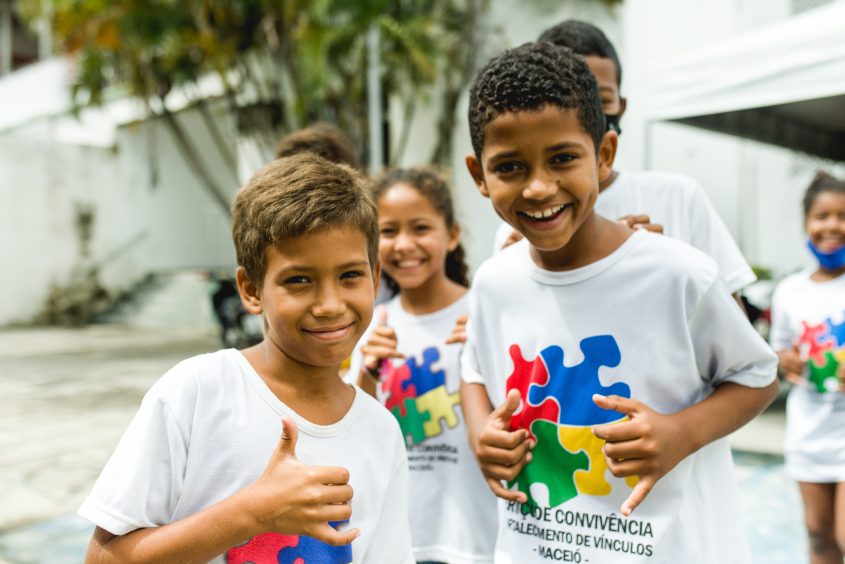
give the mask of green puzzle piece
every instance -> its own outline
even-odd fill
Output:
[[[555,507],[578,495],[574,479],[575,470],[588,470],[590,461],[586,453],[581,451],[574,454],[565,449],[559,442],[558,425],[550,421],[538,419],[532,422],[531,430],[537,439],[537,444],[532,452],[532,461],[525,466],[515,481],[508,483],[509,487],[518,484],[518,490],[527,495],[529,503],[540,505],[531,496],[530,485],[534,483],[543,483],[547,486],[549,494],[549,507]]]
[[[809,372],[809,381],[816,386],[817,392],[822,393],[836,390],[839,386],[839,379],[837,375],[839,364],[834,355],[830,350],[823,353],[826,363],[824,366],[820,366],[811,360],[808,364]]]
[[[407,445],[418,444],[424,441],[426,437],[424,425],[431,417],[428,411],[420,412],[417,408],[416,398],[408,398],[404,400],[403,404],[407,415],[401,415],[400,406],[394,406],[391,411],[399,422],[402,433],[406,440]]]

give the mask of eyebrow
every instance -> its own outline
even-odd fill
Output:
[[[563,142],[544,149],[545,153],[553,152],[561,150],[582,148],[585,146],[581,143],[575,142]],[[489,157],[486,162],[490,163],[492,161],[515,157],[519,155],[519,151],[508,151],[495,154]]]
[[[282,274],[292,271],[305,272],[311,272],[315,270],[315,268],[311,266],[293,264],[282,268],[279,272]],[[369,264],[369,260],[359,260],[349,261],[337,266],[338,269],[344,269],[364,266]]]

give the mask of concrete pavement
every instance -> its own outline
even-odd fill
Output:
[[[141,329],[110,325],[76,329],[33,329],[0,331],[0,453],[0,532],[74,512],[87,493],[137,408],[144,393],[163,372],[183,358],[218,348],[217,336],[209,329]],[[0,558],[11,558],[2,551],[0,541]]]

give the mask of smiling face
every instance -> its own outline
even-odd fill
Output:
[[[815,198],[808,212],[805,222],[805,228],[811,242],[822,252],[833,252],[845,245],[845,193],[833,191],[825,191],[819,193]]]
[[[490,198],[497,213],[508,223],[527,238],[534,249],[541,252],[556,252],[565,248],[577,233],[593,216],[593,207],[597,197],[599,182],[610,174],[616,143],[616,133],[605,133],[597,154],[593,140],[581,127],[575,110],[565,110],[549,104],[537,111],[520,111],[501,114],[486,126],[485,139],[480,162],[472,154],[467,159],[467,164],[482,195]]]
[[[283,242],[277,246],[268,246],[265,252],[265,268],[262,286],[258,288],[246,279],[242,268],[238,268],[238,283],[245,306],[250,313],[265,315],[265,343],[297,363],[314,367],[329,367],[338,365],[350,355],[355,345],[371,321],[378,275],[371,270],[367,247],[367,239],[360,229],[353,227],[333,227]]]
[[[387,189],[378,199],[380,241],[379,239],[379,257],[385,272],[404,290],[416,289],[446,277],[445,266],[447,254],[456,248],[459,242],[459,231],[457,226],[448,227],[442,214],[436,210],[428,199],[416,189],[406,183],[398,183]]]

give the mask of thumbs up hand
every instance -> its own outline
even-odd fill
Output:
[[[805,380],[802,376],[806,362],[802,360],[798,343],[794,343],[791,348],[777,351],[778,359],[778,369],[785,379],[793,384],[802,384]]]
[[[330,521],[347,521],[351,515],[352,488],[349,484],[349,471],[341,467],[329,467],[309,466],[297,460],[296,451],[298,430],[294,421],[288,417],[282,417],[282,435],[277,447],[273,452],[262,476],[243,491],[248,500],[249,513],[256,522],[256,528],[261,532],[273,532],[290,535],[303,534],[334,546],[350,544],[360,533],[358,529],[338,531],[329,525]]]
[[[395,331],[387,325],[387,309],[382,305],[377,313],[378,317],[378,323],[369,336],[366,344],[361,349],[363,356],[362,366],[364,375],[372,376],[379,373],[381,364],[385,359],[394,358],[403,359],[405,356],[397,351],[398,340]]]
[[[491,412],[474,448],[476,457],[490,489],[499,497],[510,501],[527,502],[527,497],[523,492],[509,490],[502,485],[501,480],[512,481],[531,460],[531,449],[535,443],[529,439],[529,433],[524,429],[509,431],[511,417],[518,408],[521,400],[518,390],[510,390],[503,404]]]

